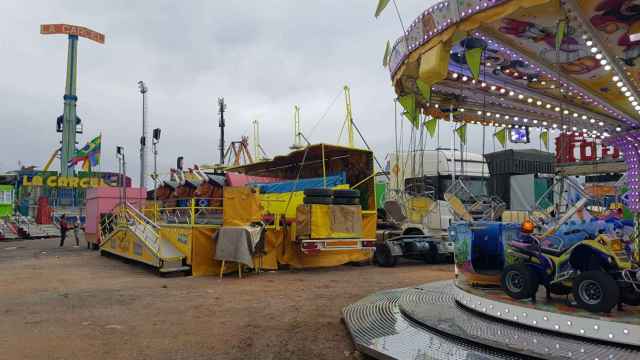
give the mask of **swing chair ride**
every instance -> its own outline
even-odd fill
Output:
[[[592,173],[612,172],[606,163],[623,157],[627,172],[613,188],[627,187],[624,205],[633,216],[623,220],[621,209],[594,206],[588,192],[566,173],[538,171],[556,175],[548,191],[536,197],[523,217],[507,215],[481,221],[468,216],[469,204],[461,203],[459,193],[466,183],[453,177],[445,195],[457,219],[448,225],[448,238],[455,242],[456,280],[375,293],[343,309],[343,317],[358,349],[376,358],[423,359],[481,358],[486,359],[637,359],[640,355],[640,260],[638,252],[640,199],[640,176],[638,172],[640,143],[640,9],[633,0],[447,0],[436,2],[405,27],[398,9],[398,1],[379,1],[376,18],[389,4],[400,18],[403,35],[393,43],[387,43],[384,60],[404,116],[414,129],[408,153],[421,153],[425,128],[432,137],[441,120],[451,124],[459,140],[460,151],[450,149],[453,163],[464,164],[464,146],[474,124],[482,127],[484,157],[485,129],[504,147],[507,141],[527,143],[536,135],[547,150],[553,138],[556,150],[555,165],[575,163],[573,151],[577,138],[588,144],[579,149]],[[402,159],[413,174],[422,172],[424,163],[411,155]]]

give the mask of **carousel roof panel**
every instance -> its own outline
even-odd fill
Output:
[[[416,94],[416,104],[428,115],[450,117],[454,120],[475,121],[486,123],[587,130],[599,135],[639,127],[640,106],[637,95],[640,70],[635,63],[640,54],[640,5],[634,5],[634,0],[511,0],[459,1],[451,0],[437,3],[419,16],[408,28],[406,34],[396,41],[390,56],[389,66],[398,95]],[[466,57],[466,51],[482,48],[480,75],[474,79]],[[418,85],[417,79],[431,86],[431,99],[425,99]],[[447,62],[444,73],[433,60],[444,49],[448,55],[441,60]],[[556,36],[561,25],[566,29],[563,36]]]

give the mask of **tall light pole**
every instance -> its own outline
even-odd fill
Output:
[[[146,188],[146,161],[147,153],[146,149],[147,127],[146,115],[147,111],[146,106],[146,94],[148,89],[143,81],[139,81],[138,84],[139,90],[142,96],[142,134],[140,140],[140,178],[139,183],[141,188]]]
[[[154,185],[154,190],[153,194],[154,198],[154,222],[157,222],[157,215],[158,211],[157,206],[157,190],[158,186],[157,185],[158,180],[157,165],[157,157],[158,153],[157,148],[157,144],[159,143],[161,132],[161,128],[157,128],[153,130],[152,141],[152,145],[153,149],[152,149],[154,157],[154,171],[153,175]]]
[[[224,113],[226,109],[226,105],[223,97],[219,98],[218,97],[219,113],[220,117],[219,121],[220,135],[220,142],[219,146],[220,156],[220,165],[224,164],[225,141],[224,134],[225,122]]]
[[[121,201],[123,205],[127,202],[126,195],[126,165],[124,147],[120,146],[117,146],[116,151],[116,155],[118,159],[119,163],[120,175],[121,197]]]

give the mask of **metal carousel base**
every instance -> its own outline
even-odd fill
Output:
[[[472,294],[455,286],[452,281],[426,284],[418,287],[384,291],[373,294],[343,309],[343,318],[353,338],[356,348],[361,352],[378,359],[444,360],[455,359],[585,359],[594,360],[617,359],[621,360],[640,359],[640,347],[582,337],[559,332],[554,326],[539,328],[532,328],[533,322],[519,322],[523,312],[531,320],[531,308],[484,298],[477,293]],[[583,318],[577,317],[568,321],[572,324],[580,324]],[[640,340],[639,334],[631,334],[630,337]],[[598,330],[602,326],[611,324],[599,323]]]

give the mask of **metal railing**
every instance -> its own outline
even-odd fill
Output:
[[[159,226],[145,215],[139,210],[129,203],[121,203],[114,208],[112,213],[101,219],[100,228],[100,233],[102,241],[107,241],[118,229],[126,228],[130,230],[153,251],[160,257],[159,232]]]
[[[209,204],[222,202],[222,198],[188,198],[186,199],[175,199],[176,204],[183,203],[183,206],[176,205],[168,207],[164,206],[159,206],[157,202],[150,207],[143,208],[142,213],[146,214],[146,218],[154,219],[156,223],[172,224],[193,226],[196,225],[222,225],[223,206],[208,206]]]

